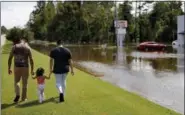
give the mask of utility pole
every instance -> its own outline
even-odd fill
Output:
[[[137,33],[136,35],[137,27],[137,19],[136,21],[137,15],[137,1],[136,2],[135,1],[136,5],[135,9],[136,7],[135,12],[135,29],[134,36],[136,41],[135,41],[137,44]]]
[[[139,19],[139,39],[138,41],[139,43],[142,36],[141,35],[141,25],[140,20],[141,8],[141,2],[139,0],[139,17],[138,15]]]
[[[117,4],[116,0],[114,0],[115,9],[114,10],[114,26],[115,30],[114,37],[116,41],[116,45],[117,43],[117,33],[116,35],[117,31],[116,25],[117,17]]]

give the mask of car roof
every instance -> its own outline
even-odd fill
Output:
[[[143,42],[140,44],[152,43],[157,43],[153,41],[145,41],[147,42]]]

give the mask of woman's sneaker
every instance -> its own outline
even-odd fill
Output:
[[[19,100],[20,96],[18,95],[14,98],[14,102],[17,103]]]

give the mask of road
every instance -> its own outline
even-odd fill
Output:
[[[1,40],[0,44],[1,42],[1,47],[5,44],[6,38],[6,36],[5,35],[1,35]]]

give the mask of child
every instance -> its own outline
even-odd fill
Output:
[[[38,89],[39,98],[39,102],[42,103],[44,100],[44,91],[45,83],[45,79],[50,79],[51,72],[49,75],[49,77],[45,76],[44,73],[44,69],[40,67],[41,68],[38,68],[36,72],[36,76],[31,78],[36,79],[37,79]]]

